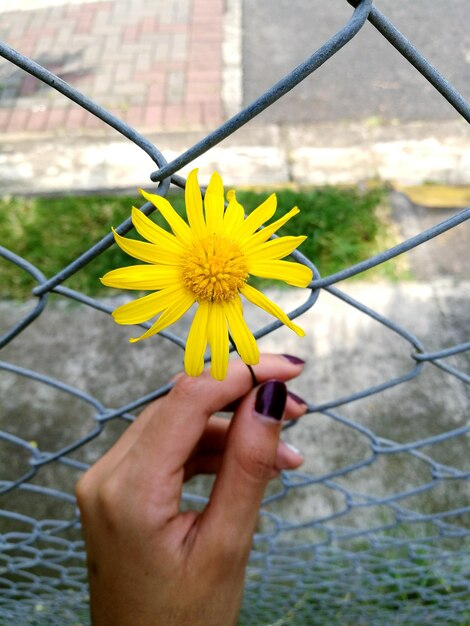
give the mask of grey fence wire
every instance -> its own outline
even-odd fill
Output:
[[[439,461],[432,453],[437,445],[450,440],[465,442],[470,426],[453,427],[437,435],[401,443],[385,438],[339,412],[344,406],[419,377],[425,367],[433,366],[468,385],[470,376],[445,360],[470,349],[468,342],[431,352],[410,332],[341,291],[335,284],[416,247],[462,223],[470,217],[470,207],[414,237],[363,262],[322,278],[313,263],[297,251],[296,259],[312,267],[314,276],[307,301],[289,314],[293,319],[313,307],[322,289],[404,339],[411,348],[408,371],[379,384],[310,408],[310,417],[321,416],[357,434],[368,444],[365,457],[328,473],[309,474],[298,471],[283,474],[278,488],[266,494],[248,568],[245,596],[240,622],[247,625],[268,624],[470,624],[469,507],[465,503],[470,473]],[[13,479],[0,481],[2,504],[0,511],[0,624],[88,624],[85,556],[71,480],[70,491],[42,486],[40,479],[47,467],[60,473],[70,471],[74,478],[88,466],[73,456],[101,434],[111,422],[131,421],[135,410],[169,391],[170,383],[113,410],[85,392],[53,378],[1,360],[0,367],[8,376],[24,377],[64,393],[92,408],[95,427],[59,450],[38,448],[34,443],[7,432],[0,432],[2,454],[26,456],[28,469]],[[171,185],[184,188],[185,180],[176,173],[185,165],[226,138],[301,82],[342,48],[369,22],[431,83],[463,118],[470,122],[470,106],[369,0],[349,1],[355,8],[348,23],[307,59],[252,103],[170,163],[147,139],[48,70],[0,42],[0,54],[95,115],[146,152],[158,167],[149,177],[158,184],[157,194],[166,195]],[[0,338],[0,348],[13,341],[46,310],[52,293],[108,314],[112,311],[106,304],[63,286],[63,282],[113,244],[110,233],[51,278],[44,276],[40,269],[2,246],[0,255],[32,276],[38,285],[31,291],[36,300],[34,307]],[[355,476],[365,468],[378,464],[382,458],[395,456],[400,463],[404,456],[425,465],[427,478],[414,488],[396,486],[392,494],[379,497],[352,488]],[[320,486],[342,502],[332,514],[313,514],[306,520],[285,519],[273,505],[282,500],[290,501]],[[412,505],[413,498],[436,488],[453,489],[457,484],[460,504],[435,513]],[[59,503],[61,515],[56,518],[23,513],[18,501],[38,501]],[[205,497],[189,490],[183,497],[190,505],[204,505]],[[184,339],[169,331],[160,333],[169,341],[184,349]],[[254,332],[257,339],[276,330],[281,324],[275,322]],[[350,524],[351,514],[363,511],[362,523]],[[132,226],[128,219],[117,228],[120,235],[129,231]],[[147,202],[141,209],[148,215],[154,208]],[[379,509],[381,516],[367,515]],[[345,487],[344,476],[351,479]]]

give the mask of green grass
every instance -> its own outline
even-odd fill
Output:
[[[289,221],[281,230],[282,235],[307,235],[308,239],[302,245],[299,250],[316,264],[322,275],[330,274],[365,259],[377,251],[379,239],[386,235],[387,227],[378,215],[378,209],[384,198],[384,189],[377,189],[361,192],[355,188],[343,189],[327,187],[321,188],[296,190],[286,189],[276,193],[278,197],[278,208],[274,219],[282,216],[286,211],[295,206],[300,207],[300,213]],[[237,197],[249,212],[264,200],[267,194],[244,191],[237,193]]]
[[[141,197],[137,196],[77,196],[24,198],[14,197],[0,199],[0,240],[3,245],[35,265],[48,277],[53,275],[122,221],[129,217],[131,205],[142,205]],[[360,191],[356,189],[318,188],[297,190],[285,189],[276,190],[279,205],[276,218],[297,204],[302,211],[280,230],[280,234],[289,235],[305,234],[309,237],[299,249],[315,263],[323,275],[333,273],[370,256],[386,245],[392,245],[390,228],[384,220],[378,216],[385,196],[383,189]],[[98,278],[111,269],[134,262],[114,245],[65,282],[66,285],[91,295],[110,294],[114,291],[102,287]],[[36,283],[28,274],[0,257],[0,297],[24,299]],[[271,192],[238,191],[237,196],[248,213],[261,203]],[[168,197],[180,214],[184,214],[183,195],[178,193]],[[389,278],[399,278],[399,272],[393,267],[384,274]],[[162,218],[155,213],[151,217],[162,224]],[[137,237],[132,230],[128,236]]]

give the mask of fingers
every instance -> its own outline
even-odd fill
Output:
[[[185,466],[184,480],[186,481],[199,474],[213,474],[219,471],[226,445],[227,432],[231,423],[229,419],[213,416],[209,421],[202,437],[192,455]],[[278,475],[280,470],[294,469],[302,463],[303,459],[299,452],[295,450],[288,444],[281,441],[278,447],[272,474],[272,478]],[[307,404],[297,396],[288,392],[284,418],[286,421],[297,419],[307,411]]]
[[[230,362],[227,376],[224,381],[215,381],[207,371],[197,378],[185,376],[180,377],[169,394],[159,402],[157,414],[148,421],[135,445],[139,447],[139,454],[159,460],[159,474],[163,475],[181,470],[192,453],[203,434],[210,416],[224,406],[247,393],[252,388],[252,379],[249,371],[243,362],[238,359]],[[303,362],[294,362],[281,355],[263,355],[255,369],[256,378],[261,382],[271,379],[286,381],[300,374],[303,368]]]
[[[225,444],[225,437],[229,424],[228,419],[211,418],[198,450],[203,452],[203,458],[191,459],[185,470],[185,481],[200,473],[206,474],[217,473]],[[158,414],[159,406],[163,398],[159,398],[146,407],[139,416],[127,429],[111,449],[96,462],[93,467],[94,480],[99,476],[101,480],[113,470],[121,461],[127,452],[138,438],[147,423],[151,420],[153,416]],[[296,419],[305,413],[308,405],[304,400],[292,392],[288,392],[285,416],[286,421]],[[234,412],[243,398],[238,398],[221,410]],[[277,469],[291,469],[294,465],[281,461],[276,463]],[[184,373],[179,373],[172,378],[173,383],[184,377]],[[210,424],[216,424],[212,420],[220,420],[217,428]],[[210,448],[211,455],[208,454]]]
[[[186,463],[191,459],[206,428],[210,416],[222,407],[247,393],[252,387],[251,373],[240,359],[230,362],[227,378],[223,381],[215,381],[207,371],[197,378],[181,376],[167,396],[148,406],[140,417],[129,428],[121,440],[82,478],[81,485],[89,493],[94,491],[93,485],[107,483],[106,490],[121,492],[125,483],[127,492],[132,495],[134,501],[146,502],[151,507],[158,502],[154,509],[158,510],[162,523],[177,513]],[[263,355],[255,369],[257,379],[261,382],[274,378],[284,382],[300,374],[303,368],[303,362],[294,361],[281,355]],[[217,471],[220,465],[220,458],[207,456],[205,468],[209,471]],[[290,407],[291,412],[299,414],[299,408]],[[275,454],[270,469],[275,465]],[[195,465],[192,471],[201,470]],[[284,452],[280,459],[287,459]]]
[[[249,393],[238,409],[233,420],[227,437],[226,450],[211,496],[210,501],[203,514],[200,523],[201,541],[212,539],[217,550],[217,541],[229,547],[244,546],[248,552],[257,521],[259,508],[266,485],[272,474],[279,448],[279,437],[287,400],[287,389],[282,381],[271,380]],[[283,447],[280,456],[299,465],[302,459],[295,451]]]
[[[203,436],[195,449],[194,454],[203,454],[223,452],[225,448],[226,437],[230,424],[230,420],[222,417],[212,416],[208,422]],[[307,406],[305,402],[297,396],[291,395],[288,391],[284,419],[287,420],[293,420],[298,418],[306,412]]]
[[[185,482],[197,475],[208,474],[218,474],[223,460],[223,451],[215,451],[197,455],[186,464],[184,472],[184,480]],[[275,461],[270,475],[270,479],[276,478],[279,474],[281,470],[290,470],[298,468],[303,463],[304,459],[300,451],[291,445],[281,441],[278,446]]]

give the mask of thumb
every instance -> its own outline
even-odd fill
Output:
[[[246,395],[235,414],[227,436],[226,451],[208,504],[200,521],[200,533],[207,531],[210,543],[215,546],[220,542],[223,547],[249,551],[258,517],[259,507],[267,484],[272,474],[272,469],[275,462],[281,428],[287,397],[286,384],[277,380],[269,380]]]

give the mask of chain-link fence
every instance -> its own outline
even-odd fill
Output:
[[[414,381],[417,403],[422,372],[437,367],[452,382],[469,385],[470,376],[451,359],[470,350],[470,343],[445,344],[430,352],[418,337],[336,287],[337,283],[380,264],[458,226],[470,217],[470,207],[420,234],[361,263],[324,278],[301,253],[294,253],[297,260],[310,266],[315,273],[306,302],[289,313],[294,318],[313,308],[323,290],[358,313],[375,321],[388,333],[408,343],[410,354],[404,371],[385,381],[320,404],[311,403],[305,420],[320,420],[361,441],[362,449],[330,470],[285,472],[265,497],[249,565],[241,623],[247,624],[466,624],[470,623],[468,468],[461,467],[465,454],[442,456],[441,445],[450,443],[462,449],[470,427],[448,415],[445,428],[417,439],[397,432],[395,438],[381,435],[346,411],[350,403],[370,397],[379,405],[382,393]],[[12,459],[13,476],[1,480],[0,624],[88,624],[85,556],[72,486],[88,465],[79,454],[100,440],[113,425],[128,423],[137,409],[170,390],[167,383],[113,410],[85,391],[14,363],[1,361],[0,368],[13,390],[20,379],[66,394],[76,421],[87,420],[93,427],[59,446],[60,436],[41,446],[16,434],[14,428],[0,432],[1,456]],[[442,95],[464,119],[470,122],[470,106],[369,0],[350,1],[355,8],[348,23],[311,56],[251,104],[171,162],[144,137],[52,73],[4,44],[0,44],[1,55],[95,115],[147,153],[158,167],[149,177],[158,185],[157,194],[166,195],[171,185],[183,188],[186,181],[176,172],[236,131],[321,66],[365,27],[375,27]],[[31,324],[57,306],[50,298],[70,300],[109,316],[113,307],[62,285],[64,281],[114,244],[112,234],[108,234],[55,275],[47,278],[39,268],[1,246],[1,256],[32,276],[37,283],[32,292],[34,305],[4,333],[0,343],[2,347],[17,339]],[[413,483],[396,480],[386,493],[378,494],[363,488],[363,471],[386,472],[389,462],[414,475]],[[188,504],[202,507],[206,499],[196,488],[183,494]],[[329,498],[331,509],[319,511],[311,504],[320,491]],[[166,330],[160,335],[180,348],[185,346],[184,338]],[[256,339],[276,331],[281,325],[276,322],[255,331]],[[121,235],[133,228],[129,219],[117,229]],[[141,209],[148,215],[154,208],[147,203]],[[439,506],[432,505],[439,491]]]

